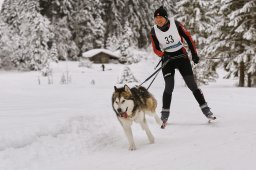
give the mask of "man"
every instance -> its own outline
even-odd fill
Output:
[[[102,71],[105,71],[105,65],[103,64],[100,66],[102,67]]]
[[[186,50],[183,45],[183,38],[185,39],[188,45],[192,55],[192,59],[195,65],[199,62],[199,58],[196,50],[195,45],[189,33],[182,24],[177,21],[173,18],[169,18],[166,10],[162,6],[156,10],[154,14],[154,20],[155,24],[151,31],[150,36],[152,42],[152,46],[155,54],[162,58],[163,63],[172,58],[165,66],[162,70],[165,83],[165,87],[162,99],[163,103],[161,114],[161,118],[163,122],[161,128],[165,128],[170,113],[170,109],[172,94],[174,87],[174,79],[175,69],[178,69],[184,79],[185,83],[192,92],[200,107],[204,115],[210,120],[216,119],[207,104],[204,97],[202,91],[198,87],[195,81],[193,74],[192,68]],[[173,57],[176,59],[172,59]]]

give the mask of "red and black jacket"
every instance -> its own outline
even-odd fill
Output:
[[[175,20],[175,25],[177,28],[183,44],[184,41],[183,38],[185,39],[188,45],[190,50],[191,50],[192,56],[197,56],[197,52],[196,49],[195,44],[188,30],[179,22]],[[152,44],[154,53],[160,57],[162,57],[164,54],[164,52],[160,50],[159,42],[156,36],[154,28],[154,26],[151,30],[150,37]],[[162,27],[157,27],[162,31],[167,31],[171,25],[170,24],[169,19],[166,24]],[[183,46],[182,51],[183,49],[185,53],[186,51],[184,47]]]

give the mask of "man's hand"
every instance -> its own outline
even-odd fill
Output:
[[[198,64],[199,62],[199,58],[197,54],[193,54],[195,55],[192,55],[192,59],[194,63],[194,64]]]

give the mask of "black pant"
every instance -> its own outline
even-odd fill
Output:
[[[198,87],[194,79],[193,73],[189,58],[187,57],[181,57],[183,58],[174,59],[168,62],[168,63],[162,70],[165,82],[165,89],[163,95],[163,109],[169,109],[171,104],[172,94],[174,87],[174,81],[175,69],[178,69],[182,76],[185,82],[188,87],[193,93],[199,105],[202,105],[206,103],[206,102],[203,95],[201,91]],[[179,51],[172,53],[168,53],[169,57],[169,58],[183,54],[187,56],[186,52],[183,50],[179,50]],[[167,59],[163,61],[164,63]]]

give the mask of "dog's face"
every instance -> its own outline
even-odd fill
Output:
[[[112,101],[113,107],[115,110],[117,114],[128,113],[126,114],[130,115],[132,111],[134,106],[134,102],[132,98],[132,93],[130,89],[126,84],[124,87],[120,88],[114,87],[115,90],[113,94]]]

